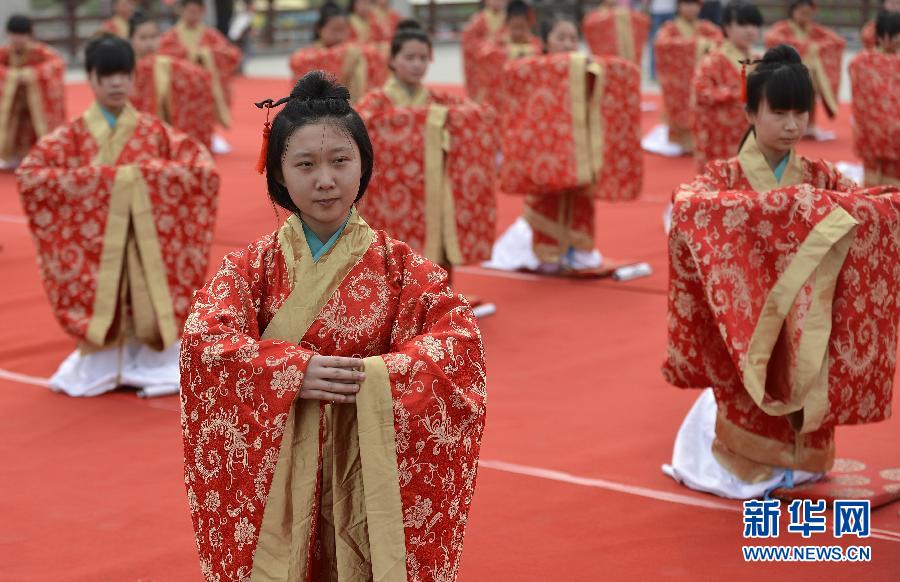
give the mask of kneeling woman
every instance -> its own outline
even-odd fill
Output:
[[[716,383],[704,391],[684,420],[676,439],[672,464],[663,471],[692,488],[731,498],[751,498],[761,496],[772,489],[815,479],[830,467],[829,459],[833,460],[833,424],[801,433],[795,426],[796,414],[770,415],[770,402],[788,397],[766,391],[764,405],[757,405],[744,369],[735,374],[732,359],[714,371],[715,340],[697,347],[700,305],[705,299],[685,288],[676,287],[679,307],[670,311],[670,359],[664,370],[671,383],[685,387],[701,385],[699,381]],[[737,157],[708,163],[705,173],[675,192],[675,222],[679,222],[678,202],[695,197],[712,201],[720,192],[751,191],[762,193],[791,186],[805,185],[829,191],[848,192],[857,188],[828,162],[799,156],[793,148],[805,133],[815,94],[809,72],[794,49],[783,44],[769,50],[748,77],[746,115],[751,125]],[[743,252],[734,231],[738,213],[726,214],[722,232],[721,255]],[[760,222],[759,235],[765,246],[775,247],[779,241],[771,226],[778,223],[778,209],[772,208],[773,220]],[[711,277],[742,279],[747,274],[714,265]],[[742,301],[733,308],[735,321],[749,313],[752,300]],[[729,346],[741,344],[741,337],[730,327]],[[755,257],[776,250],[756,248],[750,254]],[[785,367],[773,354],[769,363],[777,369]],[[786,250],[779,260],[792,261],[792,255]],[[741,367],[759,366],[748,357]],[[673,273],[682,268],[672,255]],[[727,308],[719,303],[711,308],[720,312]],[[796,205],[810,204],[809,200],[797,198]],[[828,415],[839,416],[839,411],[830,410]],[[846,386],[848,397],[853,387]],[[714,301],[723,301],[722,293]],[[709,213],[703,219],[709,224]]]
[[[182,412],[188,496],[205,578],[272,580],[455,580],[474,484],[485,413],[485,367],[480,331],[466,302],[448,287],[446,273],[404,244],[368,227],[354,207],[365,192],[373,169],[373,149],[363,122],[349,104],[349,92],[316,70],[300,80],[289,97],[268,106],[285,105],[274,119],[265,157],[269,197],[292,214],[279,230],[227,256],[218,272],[197,295],[184,330],[182,357]]]

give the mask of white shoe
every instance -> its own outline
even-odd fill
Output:
[[[231,152],[232,148],[228,142],[221,136],[215,133],[212,137],[211,151],[215,154],[227,154]]]

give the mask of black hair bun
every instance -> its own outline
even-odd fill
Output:
[[[315,70],[306,74],[297,82],[292,91],[290,97],[292,99],[298,99],[302,101],[320,101],[337,100],[350,101],[350,91],[345,87],[333,76],[319,70]]]
[[[409,19],[400,20],[396,26],[396,32],[405,31],[424,31],[424,29],[420,22],[414,19]]]
[[[762,59],[762,63],[771,64],[785,64],[789,65],[802,63],[801,55],[791,46],[786,44],[780,44],[766,51]]]

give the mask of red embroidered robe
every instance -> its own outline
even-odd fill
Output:
[[[19,166],[16,176],[22,201],[37,248],[44,286],[57,319],[66,332],[90,346],[100,347],[113,344],[127,328],[143,343],[161,350],[177,340],[194,290],[203,284],[212,239],[219,179],[209,152],[193,140],[127,105],[112,130],[96,103],[79,118],[43,138]]]
[[[467,96],[480,104],[485,101],[487,89],[484,85],[495,72],[484,66],[482,53],[493,44],[505,42],[507,35],[504,14],[485,9],[478,12],[472,16],[461,33],[460,40],[462,51],[464,78]]]
[[[877,44],[876,33],[876,24],[874,20],[871,20],[863,26],[860,32],[860,39],[865,50],[874,50]]]
[[[704,56],[722,40],[722,34],[719,28],[712,24],[702,20],[691,23],[679,17],[662,25],[655,38],[654,47],[656,58],[656,70],[662,93],[666,121],[668,128],[669,141],[680,145],[687,151],[692,151],[693,147],[691,108],[692,92],[692,84],[695,71]]]
[[[383,87],[367,94],[359,104],[358,110],[365,121],[378,158],[367,193],[360,203],[360,213],[373,226],[406,243],[430,259],[442,265],[474,264],[489,259],[496,232],[496,155],[498,148],[495,112],[490,108],[422,87],[412,96],[394,77]]]
[[[670,266],[668,359],[663,369],[667,381],[680,388],[713,386],[718,407],[713,453],[733,474],[750,483],[770,478],[773,466],[824,473],[834,460],[834,426],[875,422],[889,417],[897,348],[897,326],[900,304],[895,275],[900,253],[900,192],[896,188],[858,189],[827,162],[804,159],[793,152],[779,184],[751,135],[737,158],[710,163],[705,173],[676,192],[669,244]]]
[[[485,415],[486,381],[481,333],[465,299],[448,289],[446,272],[398,241],[368,227],[354,212],[336,245],[314,264],[298,218],[292,217],[277,232],[225,257],[221,268],[195,298],[182,341],[182,418],[185,456],[185,479],[203,575],[208,580],[310,580],[456,581],[474,484]],[[313,354],[364,357],[366,378],[354,404],[332,405],[297,397]]]
[[[726,40],[715,50],[703,58],[693,78],[693,94],[692,119],[694,142],[694,156],[698,169],[702,170],[708,161],[730,159],[737,154],[741,140],[749,128],[742,99],[740,60],[747,58],[736,47]]]
[[[599,56],[617,56],[630,61],[640,67],[642,63],[643,50],[648,38],[650,26],[650,20],[645,14],[622,7],[611,8],[601,7],[584,16],[582,24],[582,29],[585,41],[592,54]]]
[[[64,81],[65,63],[58,53],[45,44],[31,41],[24,55],[13,54],[8,47],[0,47],[0,160],[14,157],[24,157],[37,140],[65,122],[65,100]]]
[[[570,247],[591,251],[594,247],[594,198],[614,201],[635,199],[642,189],[643,161],[640,145],[640,73],[636,66],[618,57],[607,57],[588,63],[585,54],[561,53],[512,61],[504,69],[506,104],[501,110],[502,151],[501,188],[505,193],[526,195],[524,217],[532,227],[535,254],[545,262],[558,262],[561,253]]]
[[[299,49],[291,55],[289,63],[294,79],[294,83],[307,73],[314,70],[322,70],[332,74],[342,82],[350,91],[352,101],[356,102],[369,90],[385,83],[389,74],[385,53],[373,45],[350,43],[343,43],[328,48],[318,45]]]
[[[148,55],[138,61],[135,69],[133,94],[130,99],[134,107],[140,111],[154,115],[208,147],[210,146],[212,137],[212,127],[215,121],[215,109],[211,76],[204,68],[187,60],[177,59],[163,55]]]
[[[231,101],[230,83],[240,62],[242,54],[240,49],[233,44],[216,29],[203,25],[193,28],[189,28],[180,20],[175,26],[161,36],[158,49],[159,54],[187,60],[197,63],[210,73],[217,121],[224,127],[229,127],[231,123],[230,105]]]
[[[854,151],[864,161],[866,185],[892,184],[900,186],[900,120],[898,116],[900,109],[900,56],[879,51],[865,51],[858,54],[850,64],[849,71],[853,96],[852,105],[854,124]]]
[[[118,16],[113,16],[102,23],[101,30],[120,37],[127,40],[130,38],[129,22],[125,19]]]
[[[790,20],[782,20],[771,26],[764,38],[765,47],[769,48],[784,43],[793,46],[800,54],[804,63],[809,69],[816,91],[831,118],[837,114],[839,89],[842,64],[842,56],[846,41],[839,35],[826,27],[812,23],[806,31],[800,28]]]

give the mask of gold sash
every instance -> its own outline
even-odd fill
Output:
[[[356,405],[325,405],[318,401],[296,398],[291,408],[264,513],[251,576],[253,582],[304,582],[308,577],[314,542],[320,544],[320,579],[348,582],[406,581],[405,538],[395,443],[392,396],[388,372],[381,356],[364,358],[366,378],[357,397]],[[279,241],[294,288],[263,334],[263,338],[299,342],[330,298],[372,244],[374,233],[355,211],[334,247],[314,263],[299,218],[291,216],[279,231]],[[317,478],[321,477],[320,498],[317,498]]]

